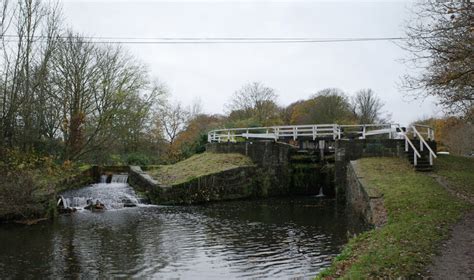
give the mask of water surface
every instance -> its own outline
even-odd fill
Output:
[[[333,200],[312,197],[225,202],[201,206],[147,206],[112,210],[101,212],[79,211],[69,215],[62,215],[56,222],[30,226],[0,225],[0,278],[108,278],[112,277],[205,279],[262,278],[280,279],[313,277],[323,268],[329,266],[331,260],[346,242],[349,221],[344,212]]]

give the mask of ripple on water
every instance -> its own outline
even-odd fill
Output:
[[[107,211],[100,213],[82,212],[62,217],[53,225],[0,228],[0,240],[4,240],[0,254],[0,275],[10,275],[15,278],[45,277],[60,278],[67,276],[86,278],[120,277],[153,278],[190,278],[194,279],[225,278],[309,278],[328,265],[346,239],[347,221],[343,213],[338,213],[333,201],[324,201],[312,198],[295,199],[276,199],[261,201],[219,203],[205,206],[177,207],[141,207],[117,211]],[[306,207],[315,203],[320,207]]]

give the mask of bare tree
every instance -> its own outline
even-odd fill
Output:
[[[360,124],[369,124],[382,121],[381,111],[384,105],[380,99],[376,95],[374,91],[370,89],[363,89],[358,91],[351,101],[351,108],[354,115]]]
[[[407,62],[413,69],[412,73],[404,76],[402,87],[415,92],[424,92],[424,96],[435,96],[448,112],[459,115],[468,113],[474,105],[474,38],[473,33],[474,3],[470,1],[421,1],[414,10],[415,19],[411,21],[407,27],[407,32],[408,39],[403,47],[411,52],[412,56]]]
[[[278,112],[278,107],[276,104],[277,96],[272,88],[266,86],[259,82],[254,82],[245,85],[239,90],[235,92],[230,102],[227,106],[227,108],[230,112],[234,111],[238,111],[242,112],[243,117],[251,118],[252,117],[262,124],[275,116]]]
[[[171,147],[174,143],[176,138],[186,127],[189,115],[189,112],[184,109],[182,105],[178,102],[175,103],[162,105],[159,111],[157,122],[162,128],[166,139],[169,143]]]
[[[84,36],[62,28],[60,4],[45,3],[39,0],[0,1],[0,147],[18,147],[27,152],[38,151],[61,156],[65,159],[76,159],[94,151],[112,146],[116,142],[122,142],[125,151],[134,151],[139,142],[147,137],[146,132],[151,132],[152,112],[162,92],[159,85],[152,83],[147,68],[120,47],[89,42]]]

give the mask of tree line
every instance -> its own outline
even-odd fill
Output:
[[[20,0],[18,1],[0,1],[0,147],[30,153],[49,155],[60,161],[79,161],[99,163],[137,163],[146,164],[176,161],[204,149],[207,131],[215,128],[232,127],[248,127],[290,124],[351,123],[373,123],[388,122],[391,116],[383,110],[383,103],[373,90],[366,89],[350,94],[336,88],[329,88],[318,91],[307,99],[297,101],[287,106],[280,106],[274,89],[259,82],[252,82],[235,91],[226,106],[226,114],[212,115],[202,113],[199,101],[187,108],[178,102],[172,102],[166,86],[150,74],[145,65],[119,45],[92,42],[88,37],[76,32],[64,24],[60,7],[37,0]],[[434,95],[447,110],[472,126],[473,107],[472,30],[472,3],[462,1],[445,3],[432,2],[419,4],[416,21],[407,28],[408,41],[404,47],[414,54],[410,61],[422,71],[415,71],[404,77],[403,88],[416,91],[417,96]]]
[[[143,136],[152,132],[156,128],[153,123],[153,114],[157,107],[166,105],[165,90],[161,84],[150,76],[144,64],[136,59],[120,46],[93,43],[84,36],[64,26],[59,6],[49,6],[40,1],[27,0],[15,2],[1,1],[0,43],[0,142],[2,147],[15,148],[25,152],[40,152],[55,156],[64,160],[76,160],[81,159],[97,160],[112,148],[121,153],[134,153],[145,147],[151,150],[159,144],[160,137],[159,133],[153,138]]]

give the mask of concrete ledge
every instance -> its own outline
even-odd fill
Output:
[[[361,215],[366,222],[376,227],[383,226],[387,220],[386,210],[383,203],[383,194],[375,189],[376,188],[370,186],[364,178],[357,161],[350,161],[347,168],[346,202],[350,205],[355,212]]]

